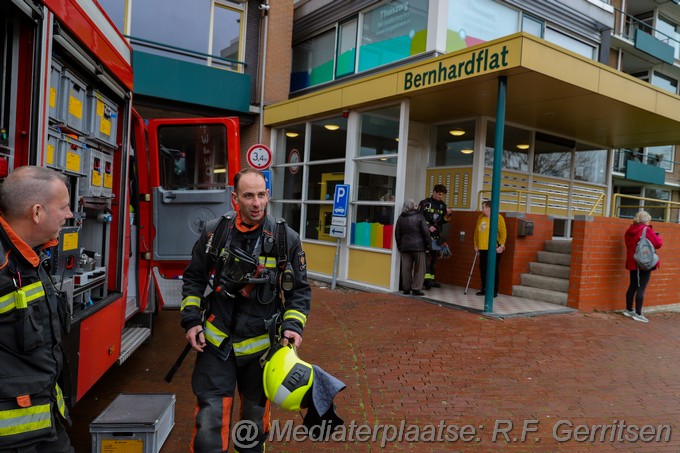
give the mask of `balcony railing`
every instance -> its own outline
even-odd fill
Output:
[[[245,62],[235,60],[175,46],[133,36],[125,35],[134,50],[143,50],[157,55],[164,56],[184,61],[218,68],[231,70],[237,72],[243,72],[246,66]]]
[[[641,36],[637,32],[642,32],[654,38],[665,45],[670,46],[673,50],[673,56],[677,58],[678,51],[680,48],[680,41],[674,37],[654,28],[648,23],[615,8],[615,22],[614,35],[630,41],[636,44]]]

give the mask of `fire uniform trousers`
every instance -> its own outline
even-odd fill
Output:
[[[425,276],[426,288],[431,282],[435,280],[435,273],[436,263],[440,255],[441,245],[443,241],[441,236],[444,224],[450,220],[446,217],[447,209],[447,205],[443,202],[430,197],[419,202],[419,209],[423,214],[429,226],[435,226],[435,231],[431,232],[432,246],[432,250],[427,259]]]
[[[214,264],[205,252],[209,233],[215,232],[215,245],[218,251],[231,244],[259,258],[259,262],[276,272],[277,246],[267,255],[258,244],[275,235],[273,218],[267,216],[256,229],[246,232],[239,231],[232,220],[225,231],[227,239],[221,240],[216,230],[219,219],[209,222],[194,247],[191,261],[183,274],[182,327],[186,330],[202,323],[201,311],[205,310],[203,330],[208,348],[198,354],[192,378],[192,389],[197,398],[197,410],[191,452],[225,452],[229,449],[232,406],[236,385],[241,399],[241,420],[253,421],[258,430],[258,438],[254,445],[235,445],[237,451],[242,453],[247,451],[264,452],[264,441],[269,430],[270,409],[262,385],[262,369],[258,360],[270,347],[269,331],[265,321],[271,319],[278,312],[282,313],[281,331],[290,330],[302,334],[310,309],[311,289],[307,281],[306,262],[298,234],[285,224],[288,248],[287,257],[291,265],[294,277],[293,290],[283,292],[283,303],[280,297],[281,292],[277,286],[275,299],[267,304],[258,301],[258,284],[247,299],[241,295],[231,298],[215,289],[203,298]]]
[[[57,244],[56,240],[50,241],[36,251],[21,240],[4,220],[0,219],[0,452],[49,452],[60,453],[73,451],[63,423],[70,423],[61,390],[57,382],[63,366],[63,355],[61,345],[62,327],[67,320],[65,301],[60,298],[43,265],[46,256],[44,250]]]

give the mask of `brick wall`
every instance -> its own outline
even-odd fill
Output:
[[[569,306],[583,311],[614,310],[625,308],[625,295],[629,282],[629,273],[625,268],[625,247],[623,236],[632,220],[603,217],[581,217],[573,221],[571,269],[568,302]],[[546,215],[504,213],[508,234],[507,247],[501,259],[499,293],[512,295],[512,286],[521,284],[521,274],[529,272],[529,263],[537,260],[537,252],[544,250],[545,242],[553,237],[553,219]],[[680,270],[680,224],[653,223],[654,230],[662,235],[664,245],[658,252],[661,262],[661,268],[653,272],[651,281],[645,295],[645,307],[675,304],[680,303],[680,286],[676,280]],[[473,234],[479,212],[456,211],[448,227],[447,242],[452,251],[452,258],[439,260],[436,274],[438,281],[462,287],[466,285],[474,257]],[[517,225],[521,219],[534,222],[534,236],[517,237]],[[478,261],[473,269],[469,293],[480,288],[479,266]]]
[[[506,249],[501,258],[499,286],[499,293],[506,294],[512,294],[512,286],[520,284],[521,274],[529,272],[529,263],[537,260],[537,252],[543,250],[545,241],[552,238],[553,230],[552,220],[542,215],[524,214],[518,215],[514,213],[508,215],[501,213],[505,220],[508,235],[506,245]],[[447,242],[452,251],[452,257],[438,261],[436,274],[437,280],[459,286],[466,286],[474,258],[474,229],[480,213],[472,211],[456,211],[448,227]],[[517,237],[517,225],[521,219],[534,222],[534,236]],[[479,260],[475,265],[470,283],[470,288],[480,288],[481,284],[479,269]]]
[[[626,253],[623,237],[632,220],[626,219],[595,217],[575,220],[573,230],[571,274],[568,305],[583,311],[625,309],[625,295],[629,282],[629,272],[625,268],[625,259]],[[676,280],[680,266],[680,224],[652,223],[654,230],[662,235],[664,245],[658,252],[661,263],[660,269],[653,271],[650,283],[646,291],[644,306],[648,307],[680,303],[680,287]]]

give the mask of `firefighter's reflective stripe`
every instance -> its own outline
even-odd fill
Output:
[[[51,417],[50,404],[44,404],[42,405],[34,406],[23,408],[0,411],[0,436],[9,436],[21,434],[44,429],[51,427]]]
[[[297,321],[304,327],[306,323],[307,317],[306,315],[299,311],[290,309],[286,311],[283,316],[284,321],[292,319]]]
[[[424,277],[425,280],[434,280],[434,274],[430,273],[426,273]]]
[[[218,347],[228,338],[228,334],[222,331],[209,321],[206,321],[205,327],[203,332],[206,340],[215,346]]]
[[[234,352],[236,356],[244,356],[264,351],[270,347],[270,343],[269,334],[266,334],[236,343],[233,344]]]
[[[35,301],[45,296],[45,292],[42,283],[39,281],[19,289],[4,296],[0,297],[0,315],[16,308],[26,308],[28,303]]]
[[[55,384],[56,395],[57,403],[57,407],[62,417],[66,418],[66,407],[62,391],[59,385]]]
[[[199,308],[200,308],[201,299],[199,297],[193,296],[186,296],[181,302],[181,310],[183,310],[188,307],[191,306],[195,306]]]
[[[276,267],[277,263],[276,259],[273,257],[268,257],[260,256],[259,259],[259,263],[267,268],[272,269]]]

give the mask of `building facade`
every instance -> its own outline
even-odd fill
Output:
[[[338,2],[299,0],[295,6],[289,100],[265,107],[265,125],[271,127],[274,156],[272,204],[275,214],[284,216],[302,235],[312,274],[369,288],[397,290],[399,257],[393,242],[393,225],[405,199],[424,199],[438,182],[448,186],[447,204],[458,210],[475,210],[491,191],[494,155],[502,159],[500,211],[548,214],[552,220],[552,236],[570,238],[573,221],[578,216],[629,215],[641,206],[677,223],[678,209],[650,209],[651,200],[678,200],[674,145],[680,142],[680,98],[677,91],[680,8],[676,2],[567,0],[405,0]],[[339,182],[351,186],[346,220],[333,221],[333,193]],[[449,232],[449,241],[458,241],[460,231]]]

